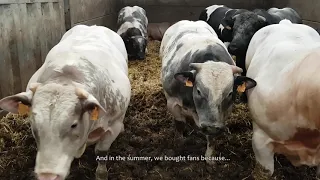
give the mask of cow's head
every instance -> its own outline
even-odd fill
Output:
[[[137,28],[129,28],[125,33],[121,34],[121,36],[125,44],[129,59],[137,59],[141,60],[145,59],[145,51],[147,44],[147,39],[143,36],[141,31]]]
[[[95,129],[91,129],[93,121],[105,115],[106,111],[99,103],[95,97],[83,89],[68,85],[48,84],[37,84],[30,85],[30,90],[4,98],[0,100],[0,107],[5,110],[14,113],[28,113],[30,118],[32,133],[36,141],[37,147],[37,153],[35,166],[35,170],[38,180],[64,180],[69,173],[70,166],[74,158],[80,157],[83,153],[86,147],[87,140],[94,141],[104,136],[106,132],[102,127]]]
[[[225,121],[230,113],[231,113],[233,101],[237,91],[242,92],[256,86],[256,82],[252,79],[242,76],[236,76],[236,74],[241,73],[242,69],[236,66],[221,62],[208,61],[204,63],[191,63],[190,66],[192,70],[175,74],[174,78],[183,83],[183,85],[193,88],[193,99],[199,119],[199,126],[205,134],[214,135],[223,129],[225,125]]]
[[[238,56],[243,56],[247,53],[246,52],[251,39],[256,32],[260,29],[268,25],[268,22],[267,22],[265,17],[256,14],[256,13],[249,11],[245,11],[247,12],[242,12],[238,14],[234,14],[234,15],[224,19],[224,25],[232,29],[232,40],[229,45],[228,47],[228,51],[232,54]]]

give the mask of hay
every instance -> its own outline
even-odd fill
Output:
[[[162,92],[160,80],[160,72],[161,62],[158,57],[158,53],[160,42],[153,41],[149,43],[148,48],[149,52],[145,61],[133,61],[129,63],[129,72],[132,85],[132,97],[125,121],[125,132],[118,137],[111,147],[109,155],[114,156],[119,155],[123,157],[132,156],[188,156],[197,156],[204,155],[206,148],[206,141],[204,137],[194,129],[188,127],[184,137],[175,137],[174,129],[173,118],[166,110],[166,101]],[[199,180],[212,179],[252,179],[251,174],[255,162],[251,144],[251,138],[252,134],[251,125],[251,119],[249,115],[247,106],[243,104],[236,104],[231,117],[228,121],[228,126],[229,132],[220,137],[216,141],[217,153],[231,160],[228,161],[217,162],[217,166],[213,169],[203,161],[188,161],[184,162],[164,161],[154,161],[150,162],[142,161],[111,161],[108,163],[109,173],[109,179],[144,179],[151,180],[168,179],[172,180],[179,179],[195,179]],[[35,144],[30,132],[28,121],[21,117],[10,114],[1,120],[0,125],[0,179],[8,179],[13,180],[30,179],[33,169],[36,151]],[[275,161],[275,179],[314,179],[315,169],[306,167],[294,168],[283,156],[276,156]],[[95,168],[97,164],[95,160],[96,157],[93,150],[93,145],[86,150],[84,155],[79,159],[74,160],[69,179],[94,179]]]

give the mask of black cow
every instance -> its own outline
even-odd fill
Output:
[[[251,39],[256,32],[260,29],[266,26],[271,24],[275,24],[279,23],[283,19],[287,19],[294,23],[303,23],[298,13],[291,8],[285,8],[281,9],[275,8],[271,8],[267,11],[262,9],[256,9],[252,11],[247,10],[243,9],[232,9],[223,5],[212,5],[203,10],[200,15],[199,19],[207,22],[216,32],[221,40],[226,44],[228,44],[228,49],[229,53],[236,56],[236,65],[243,69],[242,75],[246,75],[245,60],[246,52]]]

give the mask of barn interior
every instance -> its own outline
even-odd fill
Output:
[[[142,6],[146,11],[150,25],[164,22],[173,23],[182,20],[197,20],[201,11],[208,6],[215,4],[222,4],[232,8],[254,9],[259,8],[267,9],[273,7],[282,8],[287,6],[296,10],[302,17],[303,23],[320,29],[320,0],[248,0],[244,1],[234,0],[111,0],[1,0],[0,5],[0,83],[0,98],[18,93],[24,90],[31,76],[43,63],[48,52],[61,38],[66,31],[77,24],[100,25],[116,30],[116,24],[118,12],[123,6]],[[203,155],[206,149],[206,138],[190,125],[184,132],[184,137],[175,137],[175,129],[172,115],[166,110],[166,100],[163,93],[160,80],[161,59],[158,57],[160,41],[150,40],[148,44],[148,52],[145,60],[129,62],[129,76],[132,86],[132,96],[125,120],[125,130],[112,145],[109,154],[111,156],[175,157],[182,156],[198,156]],[[203,180],[212,179],[253,179],[252,174],[255,163],[254,155],[251,144],[252,131],[250,114],[247,105],[236,101],[232,114],[227,123],[228,131],[221,135],[216,141],[216,150],[229,161],[218,161],[215,167],[210,166],[204,161],[154,161],[150,162],[142,161],[109,161],[107,165],[109,170],[108,175],[110,180],[144,179],[151,180],[168,179],[172,180],[191,179]],[[27,117],[4,112],[1,112],[0,131],[0,179],[15,180],[32,179],[36,154],[36,145],[30,130],[30,126]],[[305,166],[295,167],[282,155],[276,155],[274,179],[279,180],[296,179],[315,180],[316,168],[310,168]],[[97,164],[93,146],[89,146],[82,157],[73,161],[69,180],[87,180],[94,179]]]

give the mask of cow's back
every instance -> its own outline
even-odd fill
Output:
[[[286,19],[290,20],[293,24],[294,23],[302,24],[302,20],[300,16],[294,9],[287,7],[283,8],[280,8],[282,9],[276,8],[270,8],[267,12],[276,19],[279,21],[275,23],[279,23],[281,20]]]
[[[268,74],[265,76],[277,77],[281,72],[279,68],[284,68],[288,64],[296,60],[299,60],[300,57],[296,56],[292,57],[292,54],[297,54],[296,52],[300,51],[303,55],[303,52],[307,52],[307,50],[311,45],[320,40],[319,35],[315,30],[305,25],[297,24],[292,24],[289,20],[284,20],[280,22],[282,24],[276,24],[265,27],[259,30],[253,37],[249,45],[246,58],[246,68],[248,68],[248,76],[255,77],[264,73]],[[271,70],[267,70],[269,71],[261,70],[266,68]],[[280,59],[276,61],[275,59]]]
[[[119,35],[113,31],[105,27],[99,26],[95,26],[77,25],[64,34],[59,43],[50,50],[46,58],[45,62],[37,72],[31,78],[28,85],[33,82],[43,82],[54,79],[57,72],[64,73],[65,75],[78,76],[75,80],[82,85],[89,91],[96,91],[98,86],[104,89],[108,86],[115,91],[123,89],[124,96],[130,96],[130,84],[128,76],[127,54],[124,43]]]
[[[215,17],[215,19],[221,19],[223,18],[225,13],[229,8],[223,5],[214,5],[210,6],[206,8],[202,11],[201,12],[199,17],[199,21],[200,20],[204,21],[209,22],[209,20]]]
[[[138,6],[134,6],[130,7],[131,6],[127,6],[123,8],[119,11],[119,13],[117,23],[118,29],[117,33],[120,34],[124,33],[128,28],[137,28],[141,30],[142,31],[142,35],[147,38],[147,34],[148,20],[146,13],[146,12],[143,8]]]
[[[228,18],[228,17],[233,15],[237,10],[236,9],[232,9],[223,5],[213,5],[206,8],[206,9],[202,11],[199,17],[199,20],[202,20],[208,23],[215,31],[220,39],[225,42],[226,41],[230,41],[231,31],[224,28],[224,25],[222,25],[224,18]],[[227,31],[225,32],[222,31]]]
[[[59,53],[68,51],[69,50],[80,55],[85,56],[94,64],[98,67],[105,69],[110,69],[110,64],[117,67],[121,69],[122,72],[126,74],[128,73],[127,58],[127,52],[123,41],[120,36],[113,31],[105,27],[99,26],[94,26],[78,25],[68,31],[62,38],[60,42],[49,52],[48,57],[45,61],[50,61],[51,57],[56,57]],[[91,53],[94,51],[96,53]]]
[[[126,6],[121,9],[118,14],[118,22],[117,20],[118,25],[120,25],[129,20],[133,17],[137,18],[137,17],[143,20],[147,19],[146,16],[146,11],[142,8],[138,6]]]
[[[196,37],[200,34],[205,36],[208,34],[212,35],[216,37],[217,37],[217,35],[210,25],[209,26],[206,22],[200,21],[196,21],[182,20],[172,25],[166,30],[162,40],[161,42],[159,54],[161,58],[165,52],[166,54],[169,49],[170,51],[169,47],[174,45],[178,39],[182,36],[187,34],[188,36],[187,32],[191,32],[195,31],[197,32]]]

